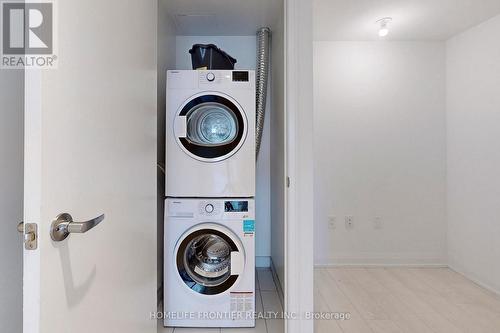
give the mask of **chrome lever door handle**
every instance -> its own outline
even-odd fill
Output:
[[[105,219],[105,215],[103,214],[96,218],[83,222],[74,222],[72,217],[69,213],[64,213],[57,216],[55,220],[52,223],[50,231],[51,239],[58,242],[63,240],[67,238],[70,233],[84,233],[93,228]]]

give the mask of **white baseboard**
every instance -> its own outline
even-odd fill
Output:
[[[357,253],[336,253],[335,256],[323,258],[315,258],[315,267],[326,266],[326,267],[337,266],[373,266],[377,267],[382,266],[395,266],[418,267],[447,267],[448,261],[446,254],[434,253],[408,253],[376,252],[372,253],[362,252]]]
[[[479,286],[498,296],[500,296],[500,290],[497,289],[481,281],[477,278],[468,273],[452,264],[451,263],[448,267],[455,272],[463,276],[469,280],[473,282]]]
[[[324,268],[348,267],[355,268],[363,268],[368,267],[366,268],[372,267],[374,268],[379,267],[383,268],[384,267],[397,267],[420,268],[425,268],[429,267],[438,268],[445,268],[449,265],[442,263],[331,263],[329,264],[315,264],[314,267],[319,269]]]
[[[255,259],[255,264],[257,268],[267,268],[271,267],[271,258],[268,256],[256,256]]]
[[[317,269],[337,268],[341,267],[360,268],[373,268],[378,267],[382,268],[386,267],[390,268],[391,267],[424,268],[448,268],[461,275],[472,282],[494,294],[500,296],[500,290],[488,284],[483,282],[479,279],[475,277],[454,265],[450,264],[440,263],[325,263],[314,264],[314,268]]]

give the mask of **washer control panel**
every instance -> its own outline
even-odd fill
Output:
[[[201,199],[191,198],[187,199],[175,198],[169,198],[166,203],[167,215],[171,217],[195,219],[200,218],[211,220],[225,220],[254,218],[254,198],[225,198]]]
[[[206,77],[207,81],[211,82],[215,80],[216,77],[214,73],[212,72],[208,72],[206,75]]]
[[[222,213],[222,209],[221,205],[219,201],[200,201],[199,203],[198,212],[200,216],[216,216],[221,214]]]
[[[207,204],[205,207],[205,212],[209,214],[213,212],[215,208],[214,208],[213,204]]]

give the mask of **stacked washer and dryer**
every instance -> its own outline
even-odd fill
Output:
[[[183,327],[255,327],[254,313],[255,309],[255,77],[255,71],[228,70],[198,71],[190,70],[175,70],[167,72],[167,143],[166,194],[164,240],[164,326]]]

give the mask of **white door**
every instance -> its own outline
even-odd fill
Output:
[[[151,333],[156,331],[156,321],[150,319],[150,312],[156,311],[157,280],[156,251],[156,45],[157,0],[128,1],[118,0],[56,0],[58,47],[58,68],[40,71],[27,70],[26,77],[25,223],[35,223],[38,227],[38,249],[24,251],[24,333],[85,333],[90,332]],[[87,225],[70,224],[68,228],[72,233],[63,241],[53,241],[49,233],[53,219],[61,213],[71,214],[75,222],[84,222],[105,214],[104,221],[82,234]]]
[[[0,69],[0,198],[0,261],[1,265],[0,272],[0,332],[20,333],[22,329],[22,250],[21,241],[16,228],[17,224],[22,220],[22,184],[23,174],[22,170],[23,160],[22,156],[23,148],[22,130],[23,118],[23,71]]]

